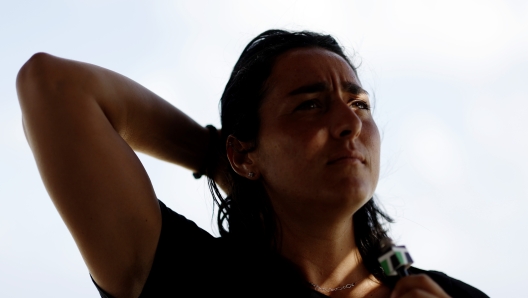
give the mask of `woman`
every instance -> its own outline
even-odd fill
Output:
[[[370,110],[371,103],[357,76],[356,70],[332,37],[313,33],[272,30],[263,33],[249,43],[235,66],[222,97],[222,131],[202,128],[180,111],[140,85],[114,72],[92,65],[36,53],[22,68],[16,80],[26,135],[51,198],[74,238],[102,297],[170,297],[174,296],[271,297],[485,297],[480,291],[440,273],[411,269],[413,274],[396,282],[383,276],[377,263],[380,242],[386,235],[380,220],[391,220],[379,210],[372,199],[379,176],[380,136]],[[147,175],[133,149],[193,170],[196,177],[206,174],[219,207],[218,223],[222,238],[214,238],[158,201]],[[224,199],[217,187],[217,183],[229,196]]]

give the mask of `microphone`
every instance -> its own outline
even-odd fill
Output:
[[[380,246],[381,250],[381,256],[377,259],[384,273],[387,277],[391,276],[395,276],[404,277],[409,275],[407,269],[412,265],[413,261],[408,251],[405,246],[397,246],[393,243],[392,239],[387,237],[381,240]]]

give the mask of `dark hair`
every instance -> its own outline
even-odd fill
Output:
[[[332,36],[305,31],[299,32],[290,32],[282,30],[269,30],[259,35],[250,42],[243,51],[232,72],[221,99],[221,116],[222,132],[219,157],[226,159],[225,145],[228,136],[232,135],[241,141],[252,143],[252,149],[256,148],[259,129],[259,110],[265,91],[265,85],[277,57],[291,49],[313,47],[325,49],[335,53],[342,57],[357,74],[356,69],[344,53],[342,48]],[[261,182],[247,179],[237,174],[229,167],[223,174],[228,184],[228,195],[225,199],[219,191],[215,182],[209,178],[209,187],[219,208],[217,220],[219,231],[222,237],[230,237],[250,242],[266,249],[277,250],[281,240],[276,238],[279,228],[271,204]],[[383,279],[377,259],[380,252],[380,240],[387,236],[381,221],[393,222],[391,218],[379,209],[372,198],[353,215],[355,239],[365,266],[379,279]],[[214,177],[213,173],[208,173],[209,177]]]

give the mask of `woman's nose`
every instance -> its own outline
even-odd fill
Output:
[[[361,132],[362,126],[362,122],[360,118],[356,113],[353,108],[349,106],[347,102],[343,100],[339,100],[334,102],[332,116],[331,114],[332,124],[332,136],[337,139],[350,138],[354,139],[358,137]]]

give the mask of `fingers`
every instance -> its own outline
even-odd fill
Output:
[[[391,294],[390,298],[434,298],[450,298],[450,296],[445,293],[433,280],[426,275],[422,274],[412,275],[401,279],[396,285],[394,289]]]

